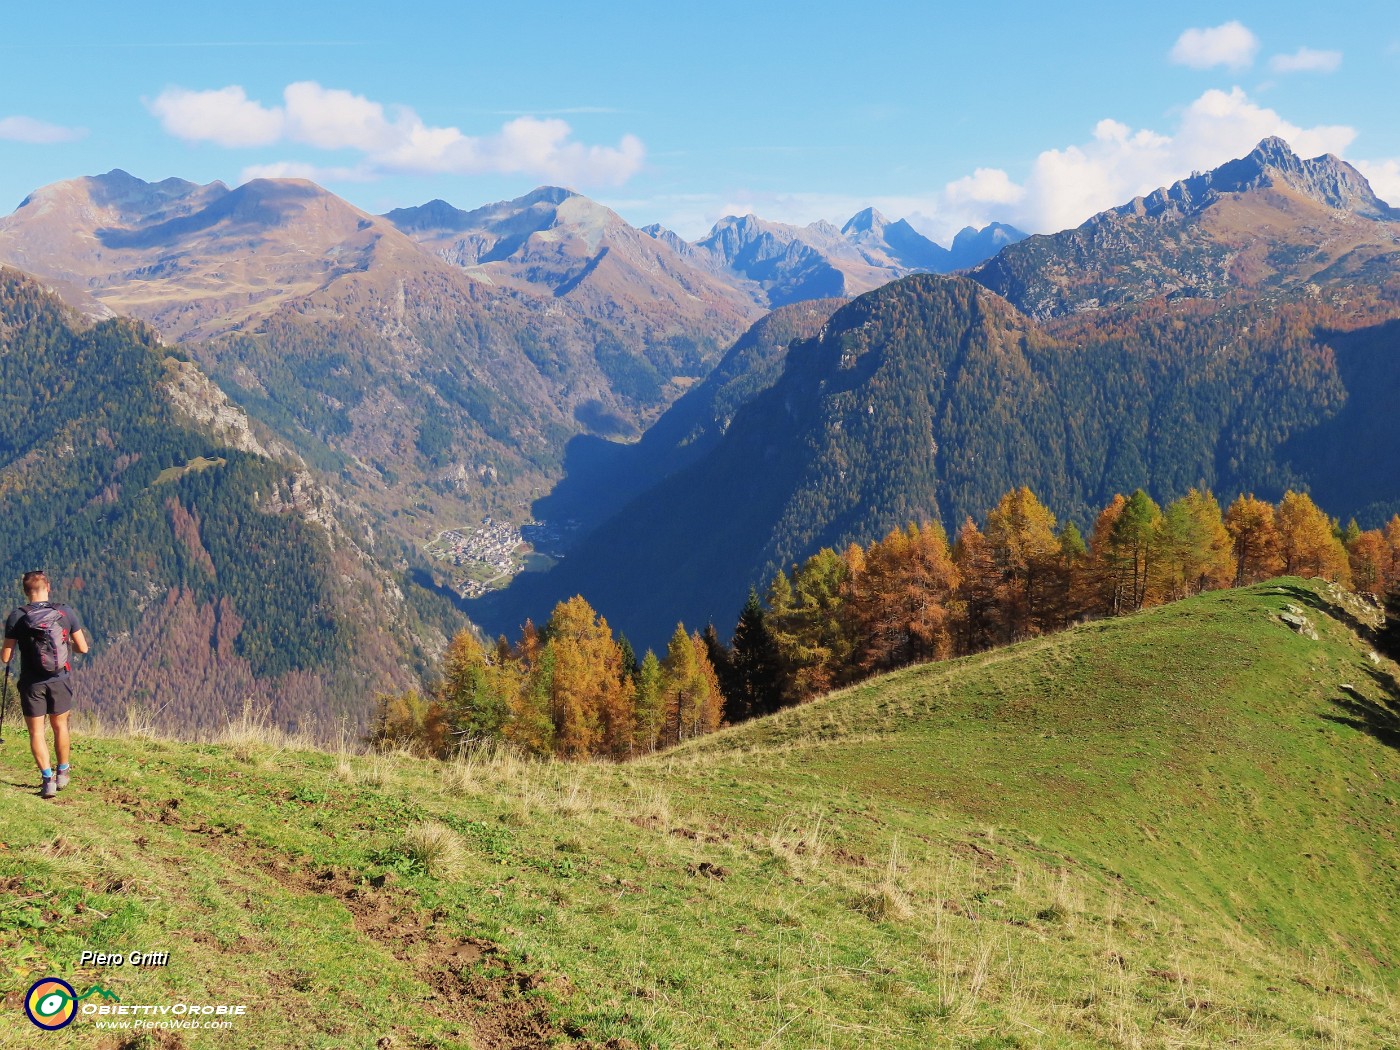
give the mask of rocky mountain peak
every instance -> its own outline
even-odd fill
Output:
[[[876,208],[868,207],[850,218],[840,231],[844,235],[849,236],[868,232],[877,233],[888,225],[888,220]]]
[[[1249,156],[1256,159],[1263,165],[1270,165],[1284,167],[1301,163],[1299,158],[1286,140],[1278,136],[1268,136],[1259,142]]]
[[[1330,153],[1306,161],[1293,153],[1281,139],[1269,138],[1260,143],[1250,156],[1262,163],[1267,171],[1276,173],[1287,185],[1322,204],[1341,210],[1349,211],[1365,217],[1386,220],[1400,220],[1400,211],[1390,207],[1375,195],[1368,181],[1356,168]]]
[[[432,230],[456,230],[466,228],[469,214],[441,199],[434,199],[420,206],[394,209],[383,216],[404,232],[412,232]]]
[[[575,192],[566,188],[554,186],[541,186],[520,198],[515,202],[522,207],[529,207],[540,203],[560,204],[571,198],[581,196]]]

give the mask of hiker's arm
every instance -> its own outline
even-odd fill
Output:
[[[79,628],[72,634],[71,639],[73,643],[73,648],[80,654],[85,654],[89,652],[89,643],[83,629]],[[6,640],[7,652],[10,643]]]
[[[6,637],[0,650],[0,663],[9,664],[12,658],[15,646],[15,640],[11,638]]]

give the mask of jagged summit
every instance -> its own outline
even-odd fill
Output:
[[[1258,158],[1265,163],[1287,164],[1291,162],[1296,163],[1299,159],[1287,141],[1279,136],[1267,136],[1259,142],[1249,156]]]
[[[764,304],[770,307],[806,299],[859,294],[909,274],[923,272],[944,273],[973,266],[1026,235],[1013,227],[997,223],[960,239],[953,252],[916,230],[905,218],[892,221],[872,206],[855,213],[840,229],[823,219],[802,227],[769,221],[750,214],[725,216],[692,247],[696,256],[709,258],[715,271],[734,274],[759,286]],[[671,235],[657,227],[651,236]]]
[[[889,223],[885,216],[873,207],[868,207],[852,216],[841,229],[841,233],[847,236],[869,232],[877,232],[884,229]]]
[[[406,233],[439,232],[459,232],[507,223],[518,229],[541,230],[560,222],[561,208],[567,207],[572,218],[583,212],[595,213],[599,221],[622,221],[608,209],[569,189],[551,186],[542,186],[518,198],[493,203],[471,210],[460,209],[441,199],[435,199],[423,205],[395,209],[382,216]]]
[[[994,222],[981,229],[971,226],[964,227],[954,238],[949,252],[951,269],[958,270],[972,267],[995,255],[1004,247],[1025,239],[1027,234],[1010,224]]]
[[[1271,137],[1262,141],[1247,159],[1257,161],[1266,172],[1277,173],[1286,184],[1321,203],[1366,217],[1387,220],[1400,220],[1400,210],[1391,207],[1376,196],[1368,181],[1356,168],[1332,154],[1326,154],[1307,160],[1299,158],[1282,139]]]
[[[1350,281],[1363,272],[1390,280],[1400,259],[1395,226],[1400,212],[1377,198],[1363,176],[1351,165],[1331,154],[1303,160],[1282,138],[1270,136],[1245,155],[1098,214],[1076,228],[1009,246],[971,274],[1037,319],[1133,307],[1148,300],[1211,299],[1233,296],[1252,297],[1268,289],[1277,293],[1310,295],[1317,289]]]
[[[1210,171],[1193,175],[1117,209],[1119,213],[1137,212],[1155,217],[1171,212],[1182,214],[1196,213],[1218,200],[1224,195],[1283,186],[1327,207],[1378,220],[1400,220],[1400,212],[1377,198],[1365,177],[1351,165],[1332,154],[1325,154],[1311,159],[1302,159],[1283,138],[1271,136],[1264,139],[1246,156],[1228,162]]]

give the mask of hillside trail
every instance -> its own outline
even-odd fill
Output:
[[[542,1050],[570,1045],[585,1050],[636,1050],[629,1040],[613,1040],[600,1044],[580,1039],[582,1031],[570,1023],[558,1024],[551,1017],[543,991],[562,998],[574,990],[567,977],[550,977],[515,965],[504,948],[488,939],[472,936],[444,921],[444,913],[419,908],[405,892],[395,889],[395,875],[387,873],[369,878],[351,870],[297,865],[225,827],[215,827],[182,813],[178,799],[163,801],[138,798],[120,788],[95,786],[99,794],[112,804],[146,822],[169,826],[200,837],[205,848],[245,870],[253,866],[288,891],[334,898],[348,911],[356,932],[386,949],[432,990],[423,1007],[440,1020],[456,1026],[455,1034],[476,1050]],[[401,1026],[378,1039],[377,1050],[433,1048],[442,1045]]]

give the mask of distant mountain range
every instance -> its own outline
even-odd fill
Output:
[[[151,184],[118,170],[43,187],[0,222],[0,260],[37,276],[78,309],[93,316],[130,315],[149,322],[167,339],[182,342],[231,397],[381,518],[380,529],[410,552],[432,530],[490,514],[512,517],[559,478],[565,442],[577,434],[632,438],[696,380],[705,376],[726,347],[773,303],[860,293],[918,268],[951,266],[952,256],[907,226],[864,211],[841,232],[825,223],[799,229],[747,218],[725,220],[696,245],[630,226],[612,211],[574,192],[548,186],[514,200],[463,212],[440,200],[374,217],[307,181],[257,179],[234,189],[173,179]],[[991,228],[963,243],[989,249],[1016,233]]]
[[[675,468],[639,491],[548,573],[519,577],[507,591],[480,600],[473,613],[494,631],[543,614],[559,598],[581,592],[638,645],[658,645],[674,622],[733,624],[746,589],[824,546],[868,541],[909,520],[936,518],[953,531],[969,513],[980,518],[1009,488],[1029,484],[1053,510],[1086,530],[1111,495],[1143,487],[1163,501],[1205,485],[1227,499],[1242,491],[1276,500],[1289,487],[1309,489],[1329,512],[1377,526],[1400,509],[1400,432],[1393,424],[1400,388],[1400,215],[1375,198],[1359,173],[1333,156],[1301,160],[1279,140],[1267,140],[1246,157],[1093,218],[1075,230],[1021,240],[962,277],[912,275],[847,303],[785,347],[767,347],[740,400],[711,422],[682,400],[653,426],[659,448],[685,447],[683,434],[696,434],[697,453],[616,461],[619,470],[654,478],[662,461]],[[594,462],[593,491],[626,486]],[[755,331],[716,367],[716,376],[735,369]]]
[[[1265,138],[1249,155],[1092,217],[1076,229],[1028,239],[979,267],[971,276],[1037,319],[1108,310],[1158,298],[1170,300],[1300,293],[1307,285],[1386,284],[1394,277],[1395,244],[1390,236],[1400,212],[1378,199],[1357,169],[1330,155],[1307,160],[1297,157],[1283,139]]]
[[[557,479],[563,445],[574,433],[633,434],[710,366],[728,343],[761,312],[725,283],[687,266],[658,244],[581,198],[568,197],[563,212],[583,218],[563,232],[568,243],[551,262],[533,240],[518,251],[516,262],[535,276],[534,284],[507,279],[511,262],[474,261],[476,276],[382,218],[364,213],[308,181],[258,179],[236,189],[171,180],[151,185],[119,171],[45,187],[0,222],[0,260],[32,273],[90,316],[130,315],[152,323],[167,340],[180,341],[231,397],[379,517],[382,532],[411,550],[431,529],[475,520],[485,513],[511,514]],[[578,274],[563,273],[594,232],[607,241],[605,258]],[[639,275],[654,263],[653,281],[643,287]],[[624,260],[641,252],[650,256],[630,269]]]
[[[761,305],[772,308],[804,300],[857,295],[916,272],[946,273],[981,263],[1006,245],[1027,236],[1012,226],[996,223],[978,231],[969,227],[960,232],[949,251],[916,231],[905,219],[891,222],[871,207],[854,215],[840,230],[823,220],[804,227],[766,221],[751,215],[726,217],[716,224],[708,235],[690,244],[657,224],[642,229],[694,264],[731,279]]]

